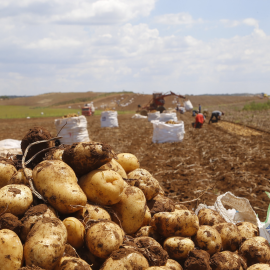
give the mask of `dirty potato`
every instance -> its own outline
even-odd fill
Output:
[[[32,228],[29,234],[28,234],[26,242],[24,246],[24,257],[26,265],[27,266],[35,265],[44,269],[54,269],[57,265],[63,254],[65,249],[65,245],[67,241],[67,230],[62,221],[56,218],[44,218],[38,221]]]
[[[78,249],[82,247],[84,243],[85,228],[79,220],[73,217],[69,217],[65,219],[64,218],[63,223],[67,230],[67,242],[76,249]]]
[[[151,213],[148,207],[146,205],[146,209],[144,219],[142,224],[141,227],[148,226],[150,224],[151,218]]]
[[[175,210],[175,206],[174,202],[170,199],[162,195],[159,194],[156,196],[151,200],[147,201],[147,206],[148,206],[151,213],[151,215],[153,215],[160,212],[174,212]]]
[[[93,224],[87,231],[85,239],[86,244],[91,253],[100,258],[105,259],[109,257],[112,252],[119,249],[120,245],[122,245],[124,238],[124,232],[118,225],[113,222],[109,221],[102,221]]]
[[[163,246],[164,248],[168,253],[170,257],[170,258],[178,260],[181,259],[186,259],[191,251],[195,248],[195,246],[192,240],[188,238],[178,237],[168,237],[164,242]]]
[[[17,171],[15,167],[9,161],[4,159],[0,159],[0,188],[1,188],[7,185],[9,181],[12,177]]]
[[[135,186],[139,188],[143,191],[145,196],[147,200],[151,200],[153,198],[157,195],[158,195],[160,188],[159,183],[148,171],[144,169],[139,168],[135,170],[134,170],[128,174],[128,179],[130,179],[129,184],[133,186]]]
[[[78,176],[84,175],[92,171],[97,169],[103,165],[111,161],[114,156],[114,152],[112,150],[110,146],[102,143],[94,142],[89,142],[85,143],[79,142],[81,143],[73,143],[73,145],[65,148],[64,152],[62,156],[62,160],[70,166]]]
[[[211,255],[220,251],[222,247],[222,240],[220,235],[217,230],[210,226],[205,225],[201,226],[200,226],[198,231],[194,238],[195,245],[206,251]]]
[[[171,259],[168,259],[165,265],[167,267],[172,270],[183,270],[182,266],[176,261]]]
[[[220,223],[224,223],[226,222],[224,218],[221,217],[217,211],[210,209],[201,209],[198,214],[199,221],[200,225],[207,225],[212,226]]]
[[[240,243],[241,245],[242,238],[238,229],[237,226],[231,223],[220,223],[212,227],[218,231],[220,235],[222,240],[222,244],[223,250],[236,251],[239,247]]]
[[[210,266],[210,254],[207,252],[203,250],[192,250],[189,254],[189,255],[184,264],[184,269],[187,270],[212,270],[212,268]],[[239,270],[241,270],[240,268]]]
[[[193,213],[187,210],[179,210],[176,212],[162,212],[158,213],[153,216],[150,224],[154,229],[157,232],[161,235],[165,237],[177,236],[188,237],[192,236],[196,234],[199,228],[199,222],[197,216]]]
[[[146,207],[146,201],[145,197],[143,193],[139,188],[131,186],[127,186],[123,191],[120,201],[116,204],[112,206],[112,208],[117,216],[117,219],[114,214],[112,217],[117,224],[120,221],[123,229],[125,233],[130,234],[134,233],[139,230],[143,223],[145,215]]]
[[[139,168],[140,166],[140,164],[136,156],[132,154],[128,153],[121,153],[117,155],[117,160],[119,164],[123,167],[127,174],[134,170]]]
[[[161,236],[152,228],[154,227],[148,226],[142,226],[138,232],[136,233],[136,237],[138,237],[145,236],[150,237],[154,239],[159,242],[161,240]]]
[[[83,260],[79,258],[69,257],[64,257],[66,256],[62,257],[59,263],[55,269],[53,270],[76,270],[80,269],[85,270],[92,270],[92,269],[88,263]]]
[[[83,176],[79,180],[79,184],[82,189],[90,201],[96,203],[103,205],[110,205],[115,204],[119,202],[121,198],[121,194],[124,188],[124,181],[119,174],[112,170],[95,170]]]
[[[255,264],[249,267],[247,270],[270,270],[270,264],[264,264],[258,263],[260,264]]]
[[[254,237],[259,236],[259,229],[256,225],[249,222],[241,222],[236,224],[236,227],[237,225],[239,231],[242,238],[242,241],[244,241],[250,238]]]
[[[9,184],[21,184],[29,186],[29,182],[24,173],[25,170],[26,175],[31,178],[32,178],[32,170],[27,168],[24,169],[26,170],[21,169],[16,172],[11,178],[8,183]]]
[[[77,179],[74,172],[67,164],[62,161],[58,160],[45,160],[36,166],[33,171],[33,181],[36,188],[39,193],[57,210],[62,214],[66,214],[75,212],[82,208],[86,204],[87,200],[86,196],[80,187],[77,183]]]
[[[0,191],[0,213],[4,212],[7,213],[11,213],[16,216],[19,216],[24,214],[29,208],[33,202],[33,198],[31,190],[27,186],[23,185],[11,184],[13,185],[7,185],[1,188]]]
[[[23,247],[21,242],[19,238],[16,233],[8,229],[2,229],[0,232],[0,269],[3,270],[19,269],[22,266],[23,262]]]
[[[112,170],[118,173],[122,178],[127,179],[127,175],[125,171],[121,165],[113,158],[112,160],[99,168],[100,169],[108,170]]]

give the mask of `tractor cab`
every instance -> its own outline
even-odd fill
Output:
[[[92,111],[91,107],[85,106],[82,108],[82,115],[87,116],[91,116],[92,115]]]

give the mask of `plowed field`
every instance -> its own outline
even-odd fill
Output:
[[[215,124],[204,124],[203,129],[192,129],[191,124],[194,119],[189,112],[178,117],[184,121],[186,133],[183,143],[152,144],[152,137],[153,127],[146,119],[131,119],[131,115],[119,115],[119,128],[100,128],[100,121],[98,116],[88,118],[89,135],[92,140],[105,142],[111,145],[117,153],[128,152],[135,154],[139,159],[142,167],[150,171],[159,181],[165,190],[167,195],[177,201],[187,201],[196,198],[209,187],[214,187],[202,196],[198,203],[205,203],[212,206],[218,195],[231,190],[235,195],[248,198],[255,211],[259,214],[259,218],[264,222],[266,215],[266,211],[270,202],[264,191],[270,191],[270,172],[269,168],[270,160],[270,146],[269,135],[261,133],[255,136],[241,136],[231,130],[227,131],[226,126],[222,127]],[[0,133],[0,140],[9,138],[16,139],[21,139],[28,129],[34,126],[44,126],[55,136],[54,118],[1,120]],[[186,205],[191,209],[196,207],[196,201]]]

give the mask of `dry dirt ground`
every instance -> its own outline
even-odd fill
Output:
[[[185,137],[182,143],[175,143],[153,144],[152,140],[153,126],[145,119],[131,119],[131,115],[119,115],[119,128],[100,128],[100,116],[88,117],[88,125],[89,135],[92,140],[105,142],[111,145],[116,153],[127,152],[135,154],[140,161],[141,167],[150,171],[163,187],[167,195],[176,201],[184,202],[196,198],[209,187],[215,186],[200,198],[199,203],[205,203],[212,206],[218,195],[231,190],[235,195],[248,198],[254,209],[259,215],[261,222],[265,220],[267,208],[270,201],[264,191],[270,191],[270,172],[269,168],[270,160],[270,147],[269,134],[262,134],[248,137],[240,136],[215,124],[204,124],[203,129],[192,129],[191,124],[194,119],[189,112],[178,117],[185,122]],[[30,127],[37,126],[42,126],[48,129],[55,136],[54,118],[39,119],[1,120],[0,131],[0,140],[8,138],[21,139]],[[195,208],[197,203],[193,202],[186,204],[190,209]]]

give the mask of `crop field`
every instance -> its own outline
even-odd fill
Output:
[[[264,221],[270,201],[264,191],[270,192],[270,142],[268,133],[245,131],[245,134],[241,134],[237,126],[219,124],[204,124],[203,129],[192,129],[191,124],[194,120],[190,113],[178,116],[185,124],[185,136],[182,143],[175,143],[153,144],[152,140],[153,126],[145,119],[131,119],[132,114],[119,115],[119,128],[100,128],[100,116],[88,117],[88,129],[90,138],[94,141],[101,141],[110,144],[116,153],[127,152],[135,154],[140,161],[141,167],[149,170],[160,183],[169,197],[176,201],[185,202],[196,198],[203,194],[198,201],[185,204],[190,209],[195,209],[198,203],[204,203],[208,205],[213,205],[218,195],[230,191],[238,196],[247,198],[262,221]],[[0,140],[9,138],[16,139],[21,139],[28,129],[34,126],[42,126],[48,129],[55,136],[54,117],[50,118],[20,119],[1,119],[0,134]]]

